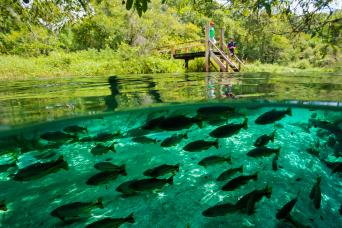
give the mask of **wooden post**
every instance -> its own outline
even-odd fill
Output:
[[[210,57],[209,52],[209,25],[206,25],[205,30],[205,71],[208,72],[209,72],[210,61],[209,60]]]
[[[221,28],[220,40],[221,44],[221,49],[224,53],[224,43],[225,45],[224,40],[224,28]]]
[[[189,59],[185,59],[185,68],[187,72],[188,70],[188,65]]]

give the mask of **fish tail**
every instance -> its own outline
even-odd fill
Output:
[[[243,128],[246,130],[248,127],[248,118],[245,118],[243,124]]]
[[[219,147],[218,138],[217,138],[214,143],[215,148],[218,149]]]
[[[60,163],[61,166],[59,166],[65,170],[68,170],[69,169],[68,164],[64,159],[64,157],[62,154],[57,160],[56,162]]]
[[[229,162],[227,163],[232,164],[231,157],[229,154],[226,158],[226,162]]]
[[[279,156],[280,151],[281,147],[278,148],[274,150],[277,150],[275,152],[277,157],[278,156]]]
[[[113,143],[110,147],[111,150],[114,154],[116,152],[115,147],[115,142],[113,142]]]
[[[122,175],[127,176],[126,167],[126,165],[124,164],[120,166],[120,170]]]
[[[127,216],[125,220],[127,221],[125,222],[131,223],[135,223],[134,215],[133,212]]]
[[[243,166],[242,164],[240,167],[237,168],[242,172],[243,172]]]
[[[171,177],[167,179],[167,183],[170,183],[168,184],[173,185],[173,177],[175,176],[171,176]]]
[[[256,173],[252,175],[254,180],[256,180],[254,181],[258,180],[258,172],[256,172]]]
[[[189,131],[186,131],[185,135],[184,133],[184,138],[187,139],[188,139],[188,135]]]
[[[292,111],[290,107],[286,110],[286,114],[290,116],[292,116]]]
[[[101,209],[102,209],[104,208],[101,196],[100,199],[99,197],[96,203],[94,204]]]

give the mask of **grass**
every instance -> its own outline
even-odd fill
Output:
[[[0,80],[29,79],[40,77],[77,76],[93,76],[102,75],[125,74],[169,73],[180,73],[184,72],[183,60],[173,60],[157,55],[141,55],[135,50],[124,48],[115,52],[109,49],[99,51],[93,50],[82,51],[70,53],[58,52],[53,52],[48,56],[30,57],[26,57],[10,55],[0,55]],[[341,71],[342,67],[328,68],[315,68],[305,65],[296,66],[294,63],[287,66],[283,66],[276,64],[263,64],[256,62],[257,63],[248,64],[243,67],[243,72],[269,72],[273,73],[290,72],[306,72],[304,71],[326,72]],[[203,71],[204,59],[197,59],[194,61],[190,61],[190,71]]]

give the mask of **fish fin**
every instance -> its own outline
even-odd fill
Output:
[[[97,206],[101,209],[103,209],[104,208],[101,196],[100,198],[98,198],[97,202],[94,204]]]
[[[184,133],[184,139],[188,139],[188,135],[189,131],[186,131],[185,135]]]
[[[286,114],[290,116],[292,116],[292,111],[290,107],[286,110]]]
[[[215,140],[215,144],[214,145],[217,150],[219,147],[218,138]]]
[[[243,128],[246,130],[248,127],[248,118],[245,118],[243,124]]]
[[[127,216],[125,220],[129,223],[135,223],[134,214],[133,212]]]
[[[277,148],[276,149],[276,156],[280,156],[279,155],[281,148],[281,147]]]
[[[62,168],[67,171],[69,170],[69,167],[67,162],[63,160],[63,164]]]
[[[242,173],[243,171],[243,165],[240,165],[242,166],[238,167],[241,171]]]
[[[120,166],[121,174],[125,176],[127,176],[126,167],[126,165],[124,164]]]
[[[275,135],[276,131],[276,129],[272,132],[271,137],[271,141],[274,142]]]
[[[171,176],[171,177],[167,179],[167,183],[170,183],[168,184],[173,185],[173,177],[175,176]]]
[[[116,152],[115,147],[115,142],[113,142],[113,143],[110,147],[112,152],[115,153]]]

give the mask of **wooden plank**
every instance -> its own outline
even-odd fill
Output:
[[[224,63],[222,63],[218,56],[211,50],[210,51],[210,58],[211,58],[219,65],[221,70],[225,72],[227,71],[225,66]]]

